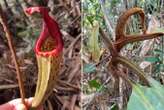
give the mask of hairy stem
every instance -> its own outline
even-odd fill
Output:
[[[4,15],[4,13],[0,4],[0,21],[4,29],[4,33],[5,32],[9,47],[12,54],[12,58],[13,58],[16,69],[17,77],[18,77],[18,81],[20,93],[22,99],[22,103],[25,105],[26,105],[25,102],[25,95],[23,81],[22,79],[22,75],[20,71],[17,59],[16,54],[12,41],[12,37],[13,37],[10,31],[9,31],[6,19]]]
[[[145,15],[142,9],[140,8],[132,8],[128,10],[119,17],[118,22],[116,26],[116,41],[125,37],[124,34],[126,23],[129,17],[133,15],[134,14],[139,14],[141,19],[141,24],[143,29],[143,33],[147,32],[146,31],[145,22]]]
[[[114,44],[117,49],[117,51],[120,51],[123,46],[129,43],[133,43],[134,42],[146,40],[156,38],[161,36],[164,35],[164,33],[152,33],[150,34],[136,35],[126,35],[126,37],[122,39],[120,39]]]
[[[127,59],[125,57],[119,56],[115,59],[116,61],[117,62],[126,66],[136,73],[143,82],[148,86],[150,86],[149,81],[147,80],[145,75],[144,74],[144,73],[138,66],[131,62]]]

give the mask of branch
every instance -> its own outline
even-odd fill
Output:
[[[22,73],[21,75],[20,71],[17,59],[16,54],[12,41],[12,37],[13,37],[11,33],[8,28],[7,22],[3,11],[1,5],[0,6],[0,22],[2,25],[4,29],[4,33],[5,32],[9,47],[12,54],[12,58],[13,58],[16,69],[17,76],[18,78],[18,82],[20,93],[22,99],[22,103],[25,105],[26,105],[25,102],[25,96],[24,87],[22,79]]]
[[[143,71],[136,65],[132,62],[126,58],[121,56],[117,56],[119,57],[116,57],[115,61],[119,63],[128,67],[129,68],[138,75],[141,80],[148,86],[150,87],[149,81],[147,79]]]
[[[133,43],[134,42],[146,40],[156,38],[164,35],[164,33],[160,32],[161,33],[154,33],[139,35],[126,35],[126,37],[118,40],[118,42],[117,40],[115,44],[114,42],[114,45],[118,52],[119,51],[120,51],[122,47],[129,43]]]

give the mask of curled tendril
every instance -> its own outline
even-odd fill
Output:
[[[117,51],[119,52],[122,48],[124,46],[129,43],[138,42],[136,41],[141,41],[154,38],[158,37],[163,35],[164,33],[153,33],[147,34],[146,32],[145,19],[145,15],[142,9],[140,8],[135,7],[137,8],[132,8],[123,13],[119,18],[118,21],[116,28],[116,41],[114,42],[114,46]],[[141,23],[143,31],[143,34],[133,35],[127,35],[124,33],[126,24],[129,17],[130,17],[135,14],[139,14],[141,19]]]
[[[149,87],[149,82],[146,77],[145,78],[144,72],[141,71],[138,66],[137,66],[129,60],[127,58],[123,57],[120,55],[120,51],[126,44],[144,40],[156,38],[161,36],[164,35],[164,33],[161,32],[157,33],[151,33],[147,34],[146,32],[145,19],[145,15],[142,9],[135,7],[137,8],[132,8],[123,13],[119,18],[117,23],[115,31],[116,39],[115,41],[111,42],[103,31],[104,30],[100,29],[100,33],[106,45],[110,51],[112,58],[110,62],[109,63],[109,70],[113,70],[114,74],[113,72],[114,77],[118,77],[118,76],[122,77],[124,75],[116,74],[120,72],[115,72],[113,69],[113,67],[117,67],[119,63],[129,68],[135,72],[140,78],[143,82],[145,82]],[[141,19],[141,23],[143,32],[142,34],[134,35],[128,35],[124,32],[125,30],[125,28],[128,18],[135,14],[139,14],[139,15]]]
[[[137,8],[132,8],[123,13],[119,18],[116,26],[116,32],[115,30],[116,34],[116,41],[119,39],[124,38],[126,36],[124,32],[125,30],[125,28],[128,18],[135,14],[139,14],[139,15],[141,19],[141,23],[143,31],[143,33],[146,33],[145,19],[145,15],[142,9],[140,8],[135,7]]]
[[[127,36],[123,39],[119,39],[118,41],[114,42],[114,46],[117,50],[119,52],[123,47],[124,46],[129,43],[133,43],[134,42],[146,40],[156,38],[160,36],[164,35],[163,33],[150,33],[150,34],[136,35],[125,35]]]

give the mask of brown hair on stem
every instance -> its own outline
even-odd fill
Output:
[[[110,62],[109,63],[109,69],[113,75],[113,76],[117,77],[119,76],[123,77],[126,81],[128,81],[120,72],[114,71],[118,64],[121,64],[129,68],[135,72],[146,85],[150,86],[149,82],[145,76],[143,71],[137,66],[132,62],[126,58],[120,55],[120,51],[126,44],[144,40],[156,38],[160,36],[164,35],[164,33],[161,32],[157,33],[151,33],[147,34],[146,32],[145,19],[145,15],[142,9],[137,7],[136,8],[132,8],[123,13],[119,18],[117,22],[116,28],[115,31],[116,38],[115,41],[112,42],[101,28],[100,29],[100,34],[105,44],[110,51],[112,57]],[[139,14],[139,15],[141,19],[142,30],[143,32],[142,34],[134,35],[126,35],[125,30],[126,25],[128,18],[135,14]]]
[[[7,40],[12,56],[12,57],[14,61],[16,71],[17,75],[19,88],[22,101],[22,102],[26,107],[25,100],[25,95],[23,82],[22,77],[22,75],[20,71],[17,59],[15,50],[13,44],[12,39],[13,37],[8,27],[7,22],[5,16],[5,15],[1,6],[0,4],[0,23],[2,24],[4,31],[6,35]]]
[[[125,32],[124,34],[126,24],[129,17],[135,14],[139,14],[141,20],[142,30],[143,28],[143,33],[146,33],[145,19],[145,15],[142,9],[140,8],[139,8],[135,7],[137,8],[132,8],[123,13],[119,18],[117,22],[116,29],[115,34],[116,32],[116,40],[121,39],[123,39],[125,36]]]

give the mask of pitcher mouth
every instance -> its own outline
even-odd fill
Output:
[[[30,7],[32,8],[28,8],[24,11],[28,14],[31,15],[34,13],[39,13],[41,14],[43,18],[43,22],[41,34],[39,36],[38,40],[36,41],[35,48],[34,47],[35,52],[37,55],[46,56],[46,57],[49,56],[57,56],[62,52],[63,46],[62,34],[61,33],[58,25],[56,21],[49,16],[48,12],[50,11],[49,8],[45,7]],[[42,49],[43,46],[44,48],[44,41],[45,43],[47,39],[50,39],[48,38],[52,38],[53,42],[52,40],[51,42],[52,47],[50,47],[51,49],[49,50],[48,44],[46,48],[48,49]]]
[[[46,56],[58,56],[59,53],[60,55],[61,50],[62,52],[63,47],[62,43],[57,42],[57,40],[55,38],[51,37],[48,31],[48,27],[47,29],[46,26],[45,27],[44,25],[47,25],[45,23],[43,24],[43,28],[41,33],[35,45],[35,49],[34,47],[35,52],[37,55]],[[49,49],[48,44],[44,49],[44,43],[49,39],[51,40],[51,44],[49,45],[52,45]]]

